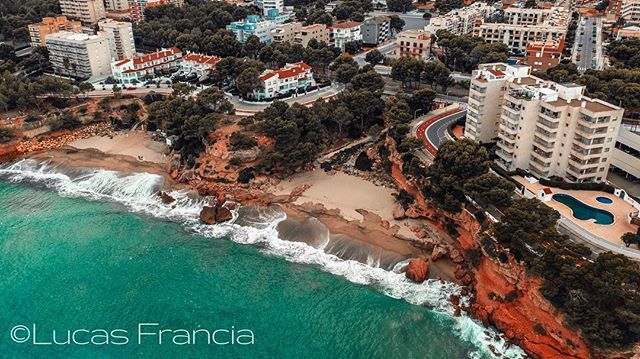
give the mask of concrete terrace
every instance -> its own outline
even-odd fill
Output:
[[[554,187],[545,186],[539,183],[531,183],[519,175],[513,178],[523,185],[532,194],[536,196],[544,188],[550,188],[554,194],[562,193],[570,195],[588,205],[597,208],[608,211],[614,215],[614,222],[608,225],[596,224],[589,220],[581,220],[573,217],[572,210],[565,205],[552,199],[544,202],[547,205],[558,211],[561,215],[585,230],[602,239],[622,247],[625,247],[620,238],[626,232],[636,232],[637,226],[630,224],[627,217],[631,213],[637,212],[635,208],[620,198],[610,193],[599,191],[573,190],[566,190]],[[597,201],[595,197],[605,197],[614,201],[610,204],[604,204]]]

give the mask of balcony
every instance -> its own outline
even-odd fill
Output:
[[[582,147],[578,145],[574,144],[572,147],[571,155],[572,155],[578,158],[578,159],[585,160],[591,159],[595,157],[599,157],[602,154],[603,148],[601,147],[589,149]]]
[[[515,136],[517,133],[518,128],[515,126],[514,126],[504,122],[500,124],[500,131],[504,133],[509,136]]]
[[[544,129],[540,126],[536,126],[535,133],[537,135],[543,139],[547,141],[552,143],[555,141],[556,135],[557,134],[548,131]]]
[[[531,172],[532,172],[539,177],[543,177],[544,178],[549,177],[549,175],[550,175],[548,170],[541,169],[535,166],[530,166],[530,168]]]
[[[559,123],[557,122],[552,122],[545,119],[541,116],[539,116],[537,123],[540,127],[547,131],[551,132],[555,132],[557,131],[559,127]]]
[[[605,143],[605,139],[604,137],[592,138],[594,139],[590,138],[583,137],[579,135],[576,135],[574,139],[574,144],[576,144],[582,147],[590,147],[597,146],[601,145]]]
[[[597,167],[592,168],[588,169],[581,169],[576,167],[572,165],[568,165],[567,168],[567,173],[571,175],[577,179],[578,181],[593,177],[597,172]]]
[[[536,132],[534,136],[534,143],[546,149],[550,149],[549,150],[554,148],[554,143],[550,142],[547,141],[543,138]]]
[[[609,116],[597,117],[592,117],[587,115],[583,115],[578,118],[578,123],[582,123],[586,125],[587,126],[591,126],[595,124],[605,124],[611,122],[611,117]]]
[[[592,138],[597,136],[601,136],[606,135],[607,131],[608,131],[608,127],[598,127],[596,128],[584,126],[582,124],[578,124],[576,127],[576,133],[583,137],[587,137]]]
[[[497,142],[497,146],[501,149],[506,153],[509,154],[509,158],[514,152],[514,146],[508,143],[502,141],[502,139],[499,139]]]

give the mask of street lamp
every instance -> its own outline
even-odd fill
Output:
[[[420,109],[415,110],[414,113],[414,119],[415,121],[416,117],[418,111],[422,111],[421,107]]]

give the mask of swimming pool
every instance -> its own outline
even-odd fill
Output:
[[[596,224],[608,225],[614,223],[614,218],[613,214],[605,210],[599,209],[588,205],[570,195],[564,194],[554,194],[551,198],[565,205],[571,209],[574,217],[581,220],[595,220]]]
[[[607,197],[602,196],[598,196],[597,198],[596,196],[596,200],[601,203],[605,204],[609,204],[613,203],[613,200]]]

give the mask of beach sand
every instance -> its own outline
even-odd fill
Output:
[[[130,156],[136,159],[142,155],[142,160],[155,163],[166,163],[168,158],[164,154],[167,147],[164,143],[150,140],[150,134],[142,131],[133,131],[129,132],[121,132],[112,137],[106,136],[96,136],[75,141],[68,145],[78,149],[96,149],[106,154],[123,155]]]

